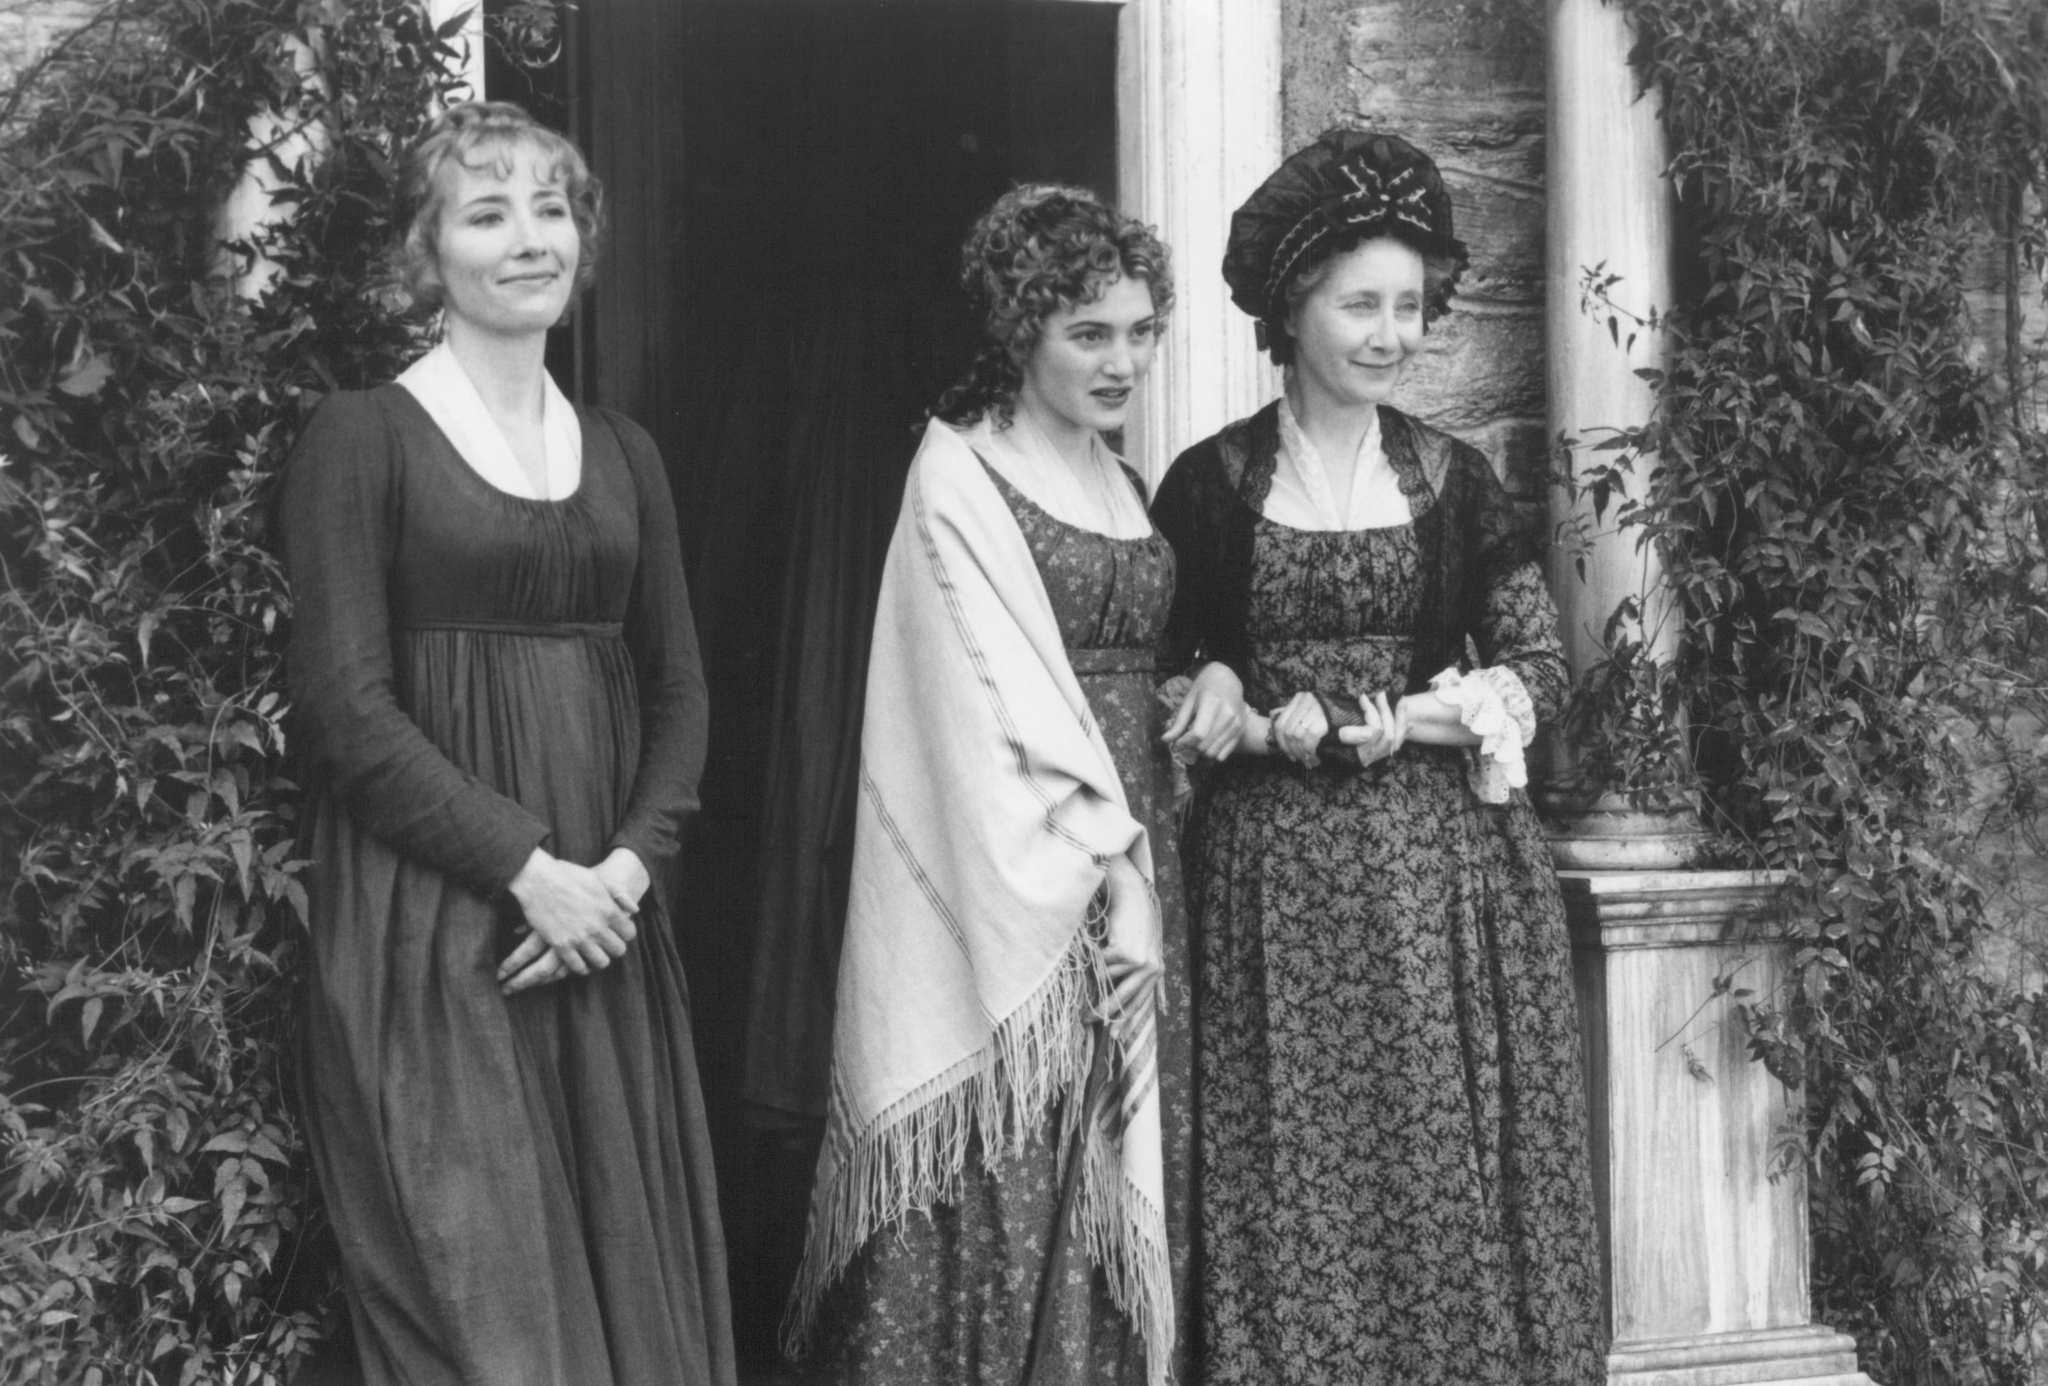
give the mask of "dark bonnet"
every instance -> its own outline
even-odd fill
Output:
[[[1450,262],[1455,269],[1427,306],[1432,319],[1446,309],[1451,283],[1469,261],[1465,245],[1453,235],[1452,204],[1436,165],[1424,154],[1399,136],[1339,128],[1330,131],[1286,159],[1234,214],[1222,271],[1235,303],[1263,325],[1278,325],[1285,313],[1284,285],[1301,268],[1314,263],[1320,250],[1336,238],[1382,234],[1401,240],[1423,255]]]

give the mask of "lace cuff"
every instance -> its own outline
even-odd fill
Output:
[[[1506,668],[1485,668],[1463,675],[1453,666],[1432,678],[1431,689],[1448,704],[1458,709],[1462,724],[1480,738],[1477,760],[1469,775],[1472,789],[1482,802],[1493,804],[1507,803],[1511,789],[1526,787],[1528,777],[1522,750],[1535,736],[1536,720],[1531,700],[1518,675]]]

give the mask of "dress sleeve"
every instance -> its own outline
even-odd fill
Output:
[[[1537,546],[1488,460],[1475,449],[1461,446],[1464,462],[1477,487],[1472,540],[1477,559],[1475,601],[1468,623],[1483,670],[1502,670],[1524,689],[1530,716],[1537,722],[1549,720],[1561,712],[1571,682],[1560,638],[1558,613],[1542,573]]]
[[[1557,712],[1569,682],[1558,639],[1556,614],[1539,567],[1530,561],[1495,576],[1487,589],[1475,639],[1483,664],[1468,674],[1450,666],[1431,679],[1431,690],[1458,711],[1462,724],[1480,739],[1470,778],[1473,790],[1482,802],[1500,804],[1528,783],[1524,749],[1535,737],[1539,721]]]
[[[1570,685],[1554,606],[1537,557],[1536,545],[1486,457],[1461,443],[1453,460],[1461,490],[1463,552],[1469,556],[1469,585],[1463,624],[1476,650],[1479,667],[1464,673],[1455,663],[1430,677],[1431,690],[1458,711],[1462,724],[1480,739],[1471,772],[1472,789],[1484,803],[1506,803],[1512,790],[1528,783],[1523,749],[1534,739],[1539,722],[1558,714]]]
[[[609,846],[631,849],[652,872],[677,854],[686,817],[699,807],[698,787],[706,756],[709,713],[708,697],[683,569],[677,519],[667,478],[654,443],[637,424],[606,414],[631,467],[639,499],[638,565],[625,623],[625,635],[636,671],[641,721],[640,757],[626,813]]]
[[[1178,674],[1192,674],[1200,664],[1219,657],[1219,615],[1216,592],[1219,584],[1220,542],[1202,499],[1197,473],[1205,457],[1199,447],[1182,454],[1167,472],[1152,506],[1152,520],[1173,548],[1175,559],[1175,586],[1161,643],[1159,668]]]
[[[307,754],[363,828],[404,855],[490,896],[503,889],[548,835],[547,826],[525,808],[459,769],[437,749],[400,705],[395,691],[389,621],[389,583],[402,515],[399,443],[377,403],[365,394],[341,394],[322,401],[286,465],[280,511],[284,555],[295,604],[289,651],[289,682]]]
[[[1488,585],[1475,637],[1483,672],[1495,671],[1512,677],[1524,692],[1531,717],[1538,724],[1559,714],[1571,684],[1559,633],[1557,611],[1540,566],[1531,560],[1498,575]]]

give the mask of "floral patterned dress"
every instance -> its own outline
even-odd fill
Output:
[[[1037,1362],[1031,1386],[1141,1383],[1148,1377],[1139,1334],[1110,1298],[1105,1278],[1090,1262],[1072,1221],[1061,1217],[1066,1169],[1058,1147],[1067,1114],[1056,1106],[1021,1157],[995,1168],[971,1168],[962,1200],[910,1218],[872,1240],[826,1296],[813,1380],[881,1386],[1019,1386],[1040,1313],[1050,1316],[1049,1353]],[[1045,512],[989,467],[1026,540],[1054,609],[1068,657],[1121,775],[1130,813],[1148,828],[1163,929],[1164,990],[1157,1028],[1167,1224],[1177,1304],[1183,1302],[1190,1226],[1189,1204],[1191,999],[1172,759],[1160,741],[1165,715],[1156,697],[1159,643],[1173,592],[1174,554],[1163,536],[1118,539],[1064,523]]]
[[[1488,806],[1468,786],[1469,752],[1412,745],[1367,769],[1332,753],[1310,771],[1279,757],[1237,756],[1208,780],[1187,831],[1189,902],[1196,935],[1198,1204],[1195,1377],[1211,1386],[1316,1386],[1590,1386],[1604,1377],[1580,1049],[1562,908],[1544,838],[1525,795]],[[1257,448],[1232,505],[1253,501],[1243,586],[1216,607],[1241,613],[1242,639],[1209,641],[1232,650],[1251,708],[1275,708],[1301,689],[1346,693],[1414,687],[1415,633],[1429,621],[1427,553],[1414,525],[1332,532],[1291,529],[1256,515]],[[1540,713],[1553,712],[1565,686],[1553,608],[1536,565],[1521,561],[1491,574],[1471,630],[1482,665],[1515,670]],[[1388,447],[1417,516],[1435,501],[1409,447]],[[1174,524],[1183,570],[1200,561]]]

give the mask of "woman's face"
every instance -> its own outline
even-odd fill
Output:
[[[1037,341],[1021,365],[1020,401],[1048,420],[1094,431],[1114,430],[1124,424],[1133,389],[1147,374],[1155,351],[1157,322],[1150,286],[1143,280],[1123,275],[1108,283],[1094,300],[1054,312],[1043,321]]]
[[[563,317],[573,293],[581,246],[565,184],[551,173],[542,150],[522,143],[504,151],[486,151],[473,168],[451,157],[436,174],[442,198],[434,242],[434,272],[443,290],[444,307],[451,318],[496,335],[521,336],[545,331]]]
[[[1288,329],[1296,344],[1295,365],[1300,386],[1311,401],[1344,409],[1382,404],[1390,398],[1407,363],[1422,345],[1424,330],[1424,263],[1420,253],[1393,238],[1378,238],[1333,257],[1322,276],[1290,316]]]

